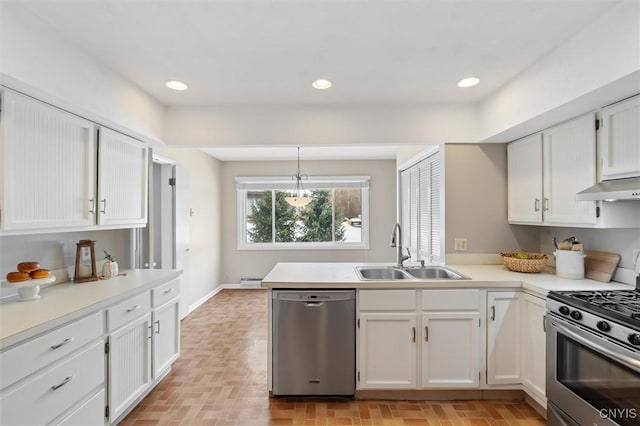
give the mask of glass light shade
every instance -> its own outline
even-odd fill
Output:
[[[285,201],[289,204],[295,207],[301,207],[305,206],[311,202],[313,198],[306,196],[293,196],[289,197],[285,197]]]

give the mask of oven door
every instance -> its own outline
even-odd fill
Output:
[[[558,409],[577,423],[583,425],[638,425],[640,421],[640,352],[627,348],[605,338],[555,317],[547,313],[547,398],[554,409]],[[554,425],[553,417],[549,417],[549,423]],[[568,424],[559,420],[556,424]]]

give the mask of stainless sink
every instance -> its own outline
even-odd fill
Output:
[[[412,279],[412,277],[407,274],[402,270],[397,268],[387,267],[355,267],[359,275],[361,280],[401,280]]]
[[[436,279],[459,280],[469,279],[469,278],[457,272],[447,268],[443,267],[433,266],[428,267],[410,268],[405,269],[406,272],[412,276],[418,279]]]
[[[465,280],[469,278],[457,272],[445,267],[438,266],[416,267],[401,268],[393,267],[367,266],[357,266],[356,270],[361,280],[381,280],[379,281],[389,280]]]

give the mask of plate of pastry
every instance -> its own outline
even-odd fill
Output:
[[[9,272],[6,277],[6,282],[3,282],[3,287],[8,288],[17,288],[18,292],[18,301],[26,301],[39,299],[40,285],[49,284],[55,282],[56,278],[48,269],[41,268],[39,262],[22,262],[18,264],[17,271]]]

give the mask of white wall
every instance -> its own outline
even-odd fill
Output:
[[[390,144],[438,144],[446,140],[467,141],[476,141],[477,135],[475,108],[471,105],[399,105],[383,106],[361,105],[272,105],[250,106],[237,105],[220,107],[171,107],[167,109],[165,138],[168,144],[195,147],[209,145],[283,145]]]
[[[95,241],[96,263],[104,261],[104,249],[115,257],[121,270],[130,269],[132,265],[130,263],[131,254],[130,250],[131,236],[131,230],[105,230],[107,231],[75,232],[5,236],[0,236],[0,276],[3,280],[7,273],[15,271],[18,263],[28,261],[38,261],[42,268],[53,270],[67,268],[72,279],[74,274],[76,250],[76,244],[79,240],[88,239]],[[11,293],[11,291],[2,290],[0,296]],[[99,265],[97,273],[101,272]]]
[[[389,239],[392,228],[396,221],[395,191],[396,187],[396,165],[394,160],[379,160],[375,161],[302,161],[301,166],[303,173],[311,175],[370,175],[370,249],[364,250],[237,250],[237,224],[235,176],[279,176],[293,174],[296,169],[296,163],[284,161],[266,162],[222,162],[222,232],[224,248],[222,254],[224,283],[239,283],[241,277],[264,277],[277,262],[395,262],[395,249],[389,247]]]
[[[118,126],[128,129],[133,136],[158,141],[163,139],[164,107],[159,102],[126,80],[105,67],[93,56],[76,48],[71,41],[63,39],[54,31],[46,27],[43,23],[28,19],[4,8],[0,14],[0,73],[4,74],[2,83],[17,89],[24,84],[38,89],[37,97],[94,120],[100,118],[101,124],[109,125],[123,131]]]
[[[640,91],[640,3],[628,1],[620,4],[528,68],[486,100],[479,104],[479,140],[489,140],[499,142],[509,141],[616,101]]]
[[[154,153],[173,160],[179,165],[188,170],[189,176],[189,203],[193,213],[189,222],[189,281],[185,286],[183,296],[187,306],[191,306],[213,291],[221,284],[222,268],[222,255],[223,241],[221,207],[222,202],[221,177],[222,162],[196,149],[156,147]]]
[[[493,254],[520,250],[535,251],[538,245],[538,236],[535,227],[509,225],[507,219],[507,165],[506,144],[446,144],[445,149],[445,253],[448,263],[452,253],[463,254]],[[455,252],[454,247],[454,238],[467,238],[469,249],[465,252]]]

